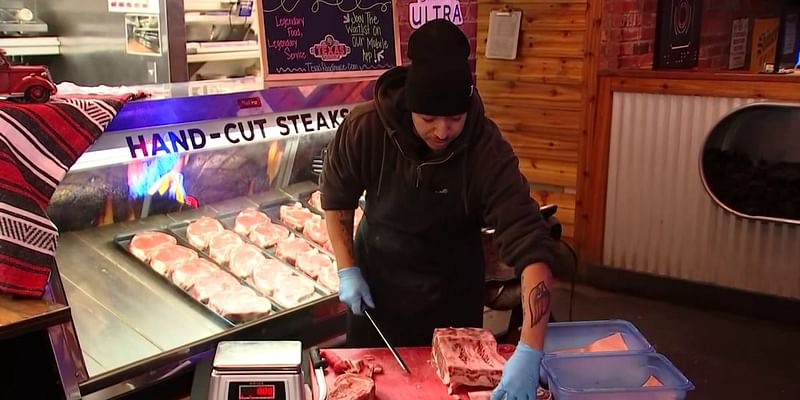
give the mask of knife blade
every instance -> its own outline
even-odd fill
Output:
[[[368,310],[364,309],[363,311],[369,320],[372,325],[375,329],[390,351],[400,366],[406,373],[410,374],[410,370],[394,347],[385,336],[381,330],[378,326]]]
[[[324,372],[324,368],[328,365],[325,359],[321,357],[320,351],[318,347],[314,346],[309,350],[311,358],[311,362],[314,369],[318,387],[319,395],[317,400],[325,400],[327,396],[327,383],[325,379]]]

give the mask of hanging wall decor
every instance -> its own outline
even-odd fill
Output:
[[[659,0],[658,4],[656,38],[654,56],[654,68],[692,68],[698,65],[699,58],[702,4],[702,0]]]

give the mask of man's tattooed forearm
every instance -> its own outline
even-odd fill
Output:
[[[528,304],[531,316],[530,326],[533,327],[543,320],[550,311],[551,294],[543,281],[542,281],[529,291],[528,296]]]

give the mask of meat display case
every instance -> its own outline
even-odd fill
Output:
[[[143,87],[155,96],[126,104],[95,144],[73,166],[52,197],[48,213],[60,232],[57,253],[57,272],[52,275],[48,296],[71,307],[72,322],[50,330],[60,374],[69,398],[105,398],[164,380],[210,356],[218,341],[236,339],[296,339],[308,346],[338,339],[344,334],[345,312],[335,292],[314,281],[314,295],[295,306],[274,306],[272,313],[240,322],[222,317],[127,251],[127,241],[138,232],[157,230],[180,236],[188,223],[202,216],[218,217],[227,227],[240,211],[251,207],[267,212],[275,223],[279,223],[276,206],[300,201],[307,206],[308,195],[318,188],[318,173],[313,166],[353,105],[371,98],[374,82],[361,80],[307,83],[300,86],[275,86],[252,80],[228,80]],[[265,257],[274,256],[274,252],[265,251]]]

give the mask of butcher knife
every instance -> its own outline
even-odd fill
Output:
[[[327,366],[327,363],[325,359],[321,357],[320,351],[318,347],[314,346],[309,350],[310,352],[312,366],[314,369],[317,382],[319,396],[318,396],[317,400],[325,400],[327,396],[327,383],[324,374],[324,370]]]
[[[369,311],[365,308],[363,311],[371,323],[394,357],[400,366],[406,373],[410,374],[410,371],[405,363],[399,354],[394,347],[388,340],[385,336],[372,317]]]

